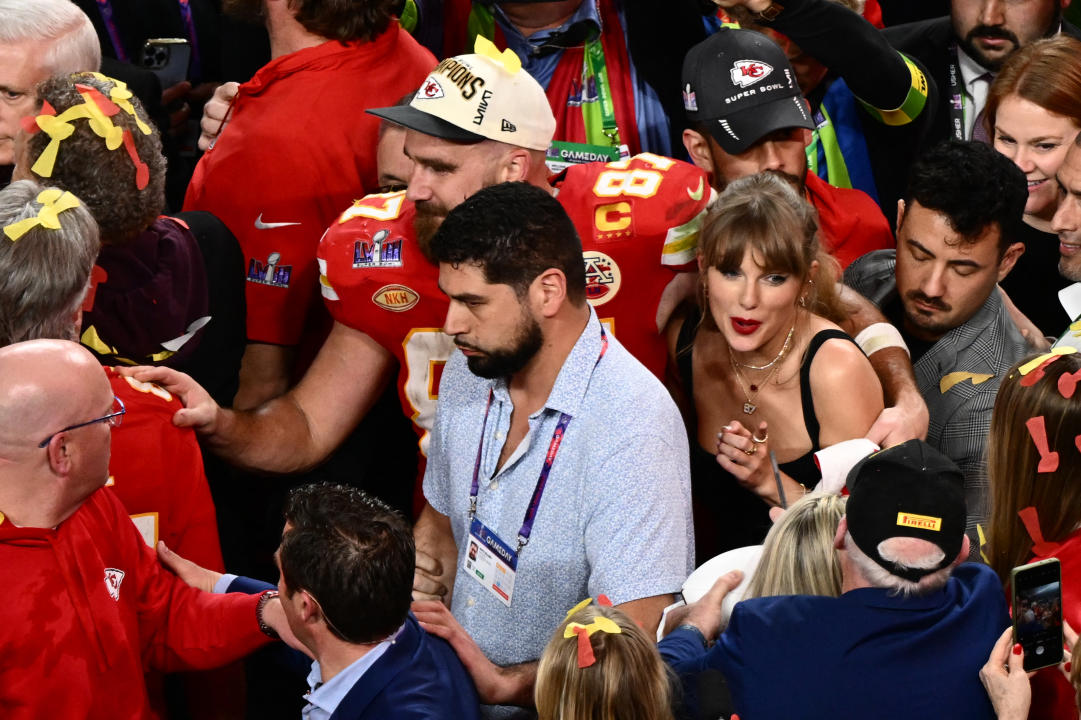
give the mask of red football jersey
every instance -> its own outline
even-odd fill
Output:
[[[667,356],[663,337],[658,331],[656,316],[662,293],[676,273],[694,268],[698,232],[711,193],[704,173],[692,165],[644,153],[620,162],[573,166],[555,179],[558,198],[577,228],[583,244],[588,298],[600,317],[627,348],[655,374],[662,377]],[[438,269],[422,255],[413,231],[414,205],[401,193],[370,195],[354,203],[325,233],[318,250],[322,294],[336,321],[365,333],[395,355],[400,364],[398,386],[404,412],[413,420],[421,437],[421,448],[426,454],[427,436],[434,418],[441,369],[455,345],[441,330],[449,303],[438,287]]]
[[[120,426],[112,429],[109,482],[146,542],[152,547],[159,539],[181,556],[207,568],[224,572],[214,507],[204,470],[201,452],[193,431],[172,425],[172,417],[182,404],[162,387],[117,374],[113,368],[106,369],[114,394],[121,399],[127,410]]]
[[[558,199],[575,225],[582,243],[586,268],[587,297],[601,319],[629,351],[652,372],[663,380],[667,356],[664,340],[657,327],[657,312],[665,289],[677,273],[696,269],[696,253],[699,230],[712,193],[705,173],[694,165],[647,153],[616,162],[583,164],[570,167],[554,179]]]

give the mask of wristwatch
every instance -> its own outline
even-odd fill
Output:
[[[767,22],[772,21],[784,10],[784,6],[776,2],[772,2],[769,6],[755,15],[759,19]]]
[[[275,590],[268,590],[261,595],[258,602],[256,612],[258,625],[261,631],[269,637],[276,640],[280,639],[280,635],[270,626],[266,624],[263,617],[265,605],[271,600],[279,596],[279,592]]]

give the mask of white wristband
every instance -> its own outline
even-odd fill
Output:
[[[878,322],[870,325],[858,333],[854,340],[868,357],[880,350],[891,347],[898,347],[902,349],[910,356],[909,350],[897,328],[891,324],[883,322]]]

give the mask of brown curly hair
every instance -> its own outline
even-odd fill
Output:
[[[323,37],[344,42],[353,40],[372,39],[386,30],[399,4],[396,0],[290,0],[289,7],[295,11],[295,18],[307,31]]]
[[[30,167],[52,140],[46,132],[38,132],[28,137],[26,147],[30,157],[24,176],[72,192],[86,204],[100,227],[102,244],[118,245],[129,241],[151,224],[163,211],[166,164],[158,132],[137,98],[132,97],[130,101],[139,117],[151,128],[151,134],[144,134],[137,126],[136,119],[123,110],[110,118],[114,125],[130,131],[139,157],[149,168],[149,184],[140,191],[136,186],[136,168],[123,146],[109,151],[105,141],[92,130],[87,119],[73,120],[74,134],[61,141],[51,176],[43,178],[35,174]],[[107,97],[117,81],[110,78],[104,80],[87,73],[49,78],[36,88],[39,101],[48,102],[59,115],[71,107],[80,105],[85,101],[75,84],[93,87]]]

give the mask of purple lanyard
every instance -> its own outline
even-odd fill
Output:
[[[189,0],[177,0],[179,7],[181,18],[184,25],[185,32],[191,44],[190,77],[197,79],[201,79],[201,68],[200,55],[198,41]]]
[[[518,533],[518,544],[516,553],[520,553],[529,540],[535,519],[546,484],[566,430],[572,418],[568,413],[561,413],[548,448],[542,468],[533,494],[525,515],[522,526]],[[484,438],[494,391],[490,389],[486,407],[480,442],[477,453],[471,486],[469,515],[471,522],[476,514],[479,489],[479,473],[481,465]],[[601,349],[593,368],[595,368],[608,350],[608,340],[603,325],[600,330],[601,336]]]
[[[128,62],[129,59],[122,43],[119,32],[114,19],[113,11],[110,0],[96,0],[98,8],[115,53],[117,59],[122,62]]]

